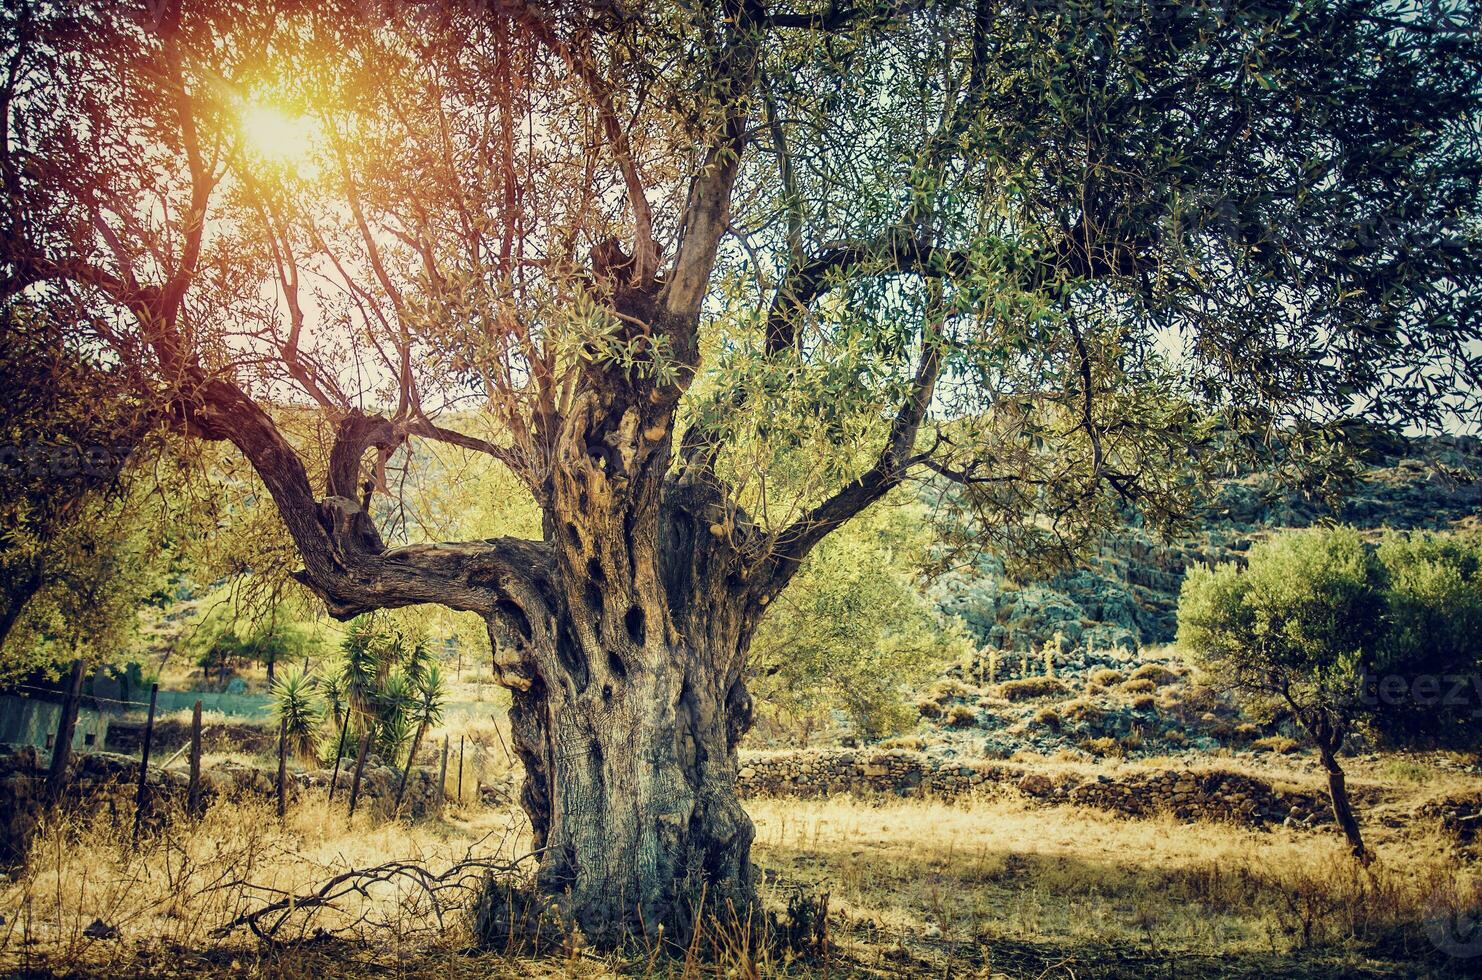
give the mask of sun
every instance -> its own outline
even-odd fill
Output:
[[[310,170],[315,147],[321,140],[322,133],[315,119],[269,103],[248,103],[239,110],[238,124],[247,150],[262,163],[271,167],[291,171],[302,176]]]

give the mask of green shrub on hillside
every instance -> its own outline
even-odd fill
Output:
[[[1005,682],[996,688],[998,695],[1011,702],[1067,694],[1069,690],[1066,684],[1057,678],[1047,677],[1030,677]]]

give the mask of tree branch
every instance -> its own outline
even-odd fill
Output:
[[[917,433],[930,405],[941,370],[941,347],[935,332],[928,330],[910,393],[899,409],[881,453],[869,470],[822,502],[779,534],[770,556],[772,571],[764,586],[768,598],[786,585],[799,568],[802,560],[823,538],[900,484],[917,458],[911,455]]]
[[[967,272],[969,259],[966,253],[931,245],[914,232],[898,226],[875,239],[842,241],[831,245],[815,256],[792,269],[777,289],[764,326],[767,352],[772,354],[788,348],[796,342],[797,317],[803,310],[851,276],[911,274],[935,278],[950,278]]]

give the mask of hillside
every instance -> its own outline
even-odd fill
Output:
[[[1138,526],[1129,526],[1109,537],[1087,563],[1042,582],[1017,583],[1007,580],[993,557],[983,558],[974,573],[955,572],[935,582],[934,595],[942,609],[962,620],[979,646],[977,655],[951,666],[919,696],[922,727],[899,743],[944,754],[999,757],[1025,752],[1085,759],[1224,752],[1240,755],[1292,751],[1295,746],[1285,729],[1251,725],[1227,698],[1201,684],[1170,644],[1175,634],[1178,593],[1185,571],[1196,563],[1236,560],[1256,541],[1279,530],[1333,520],[1365,529],[1440,529],[1470,526],[1482,512],[1482,443],[1474,438],[1441,437],[1399,443],[1373,458],[1351,494],[1336,507],[1323,506],[1294,493],[1273,494],[1269,477],[1260,473],[1225,482],[1205,512],[1199,533],[1163,541]]]

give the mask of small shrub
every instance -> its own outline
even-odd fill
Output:
[[[950,727],[959,728],[971,727],[976,724],[978,715],[975,709],[967,705],[954,705],[946,712],[944,720]]]
[[[1068,694],[1068,689],[1064,682],[1056,678],[1040,677],[1032,677],[1006,682],[998,686],[997,693],[1002,697],[1012,702],[1050,696]]]
[[[1172,745],[1182,746],[1187,744],[1188,740],[1187,736],[1181,729],[1171,728],[1166,730],[1161,734],[1164,741]]]
[[[1285,755],[1296,751],[1301,744],[1288,736],[1274,735],[1252,741],[1252,747],[1259,750]]]
[[[1105,716],[1105,712],[1101,707],[1090,701],[1083,698],[1066,703],[1061,710],[1064,718],[1073,722],[1093,724],[1099,721]]]
[[[1112,687],[1122,682],[1124,676],[1120,671],[1110,668],[1099,668],[1091,673],[1089,680],[1093,684],[1103,687]]]
[[[1082,744],[1082,747],[1096,757],[1120,757],[1123,753],[1122,745],[1114,738],[1106,737],[1085,740]]]
[[[1150,681],[1156,686],[1160,686],[1176,680],[1178,675],[1168,668],[1160,664],[1148,663],[1140,667],[1132,673],[1131,680],[1135,681],[1146,680]]]
[[[1241,723],[1235,727],[1234,733],[1236,737],[1248,741],[1256,739],[1260,733],[1260,727],[1251,723]]]
[[[1156,690],[1157,685],[1153,680],[1145,678],[1138,678],[1129,680],[1122,684],[1120,690],[1127,694],[1141,694],[1150,693]]]
[[[941,704],[936,701],[929,698],[924,698],[916,703],[916,707],[919,714],[923,717],[929,719],[940,719],[943,714],[943,708]]]
[[[881,749],[895,749],[919,752],[925,751],[928,742],[920,736],[909,735],[890,738],[878,743]]]
[[[1061,718],[1058,712],[1054,709],[1050,707],[1045,707],[1036,712],[1034,716],[1034,720],[1036,724],[1058,731],[1061,725]]]
[[[1394,759],[1386,761],[1383,765],[1382,770],[1386,776],[1397,781],[1423,784],[1434,778],[1434,772],[1428,766],[1406,759]]]
[[[1157,698],[1150,694],[1141,694],[1133,698],[1131,704],[1134,710],[1145,711],[1155,710]]]
[[[967,699],[973,697],[976,692],[964,683],[954,678],[944,678],[936,682],[928,689],[927,697],[939,703],[957,699]]]

